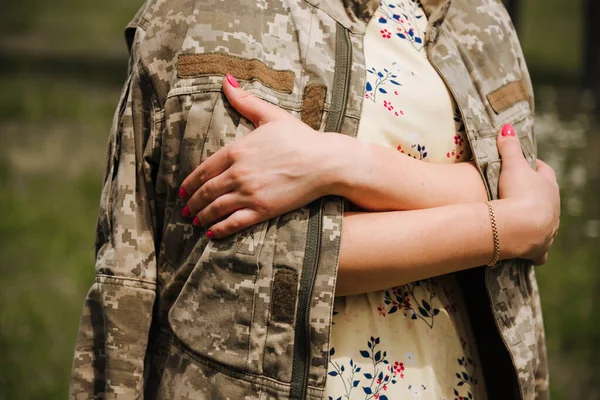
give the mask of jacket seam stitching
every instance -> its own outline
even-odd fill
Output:
[[[167,100],[173,97],[207,93],[222,93],[223,91],[220,86],[209,87],[213,84],[207,83],[208,88],[203,88],[198,85],[174,87],[167,96]],[[301,111],[302,103],[298,101],[289,100],[282,98],[275,94],[276,98],[281,101],[287,103],[283,105],[277,104],[278,107],[295,111]],[[264,90],[250,87],[250,88],[245,89],[248,93],[257,94],[255,93],[263,94],[266,96],[270,96],[275,95]],[[263,99],[265,101],[273,104],[271,101]]]
[[[339,268],[340,253],[343,227],[345,207],[345,203],[343,199],[337,197],[336,201],[338,201],[340,205],[341,209],[340,228],[340,235],[338,240],[336,244],[335,259],[334,263],[337,267],[333,278],[333,282],[332,286],[333,290],[333,295],[329,301],[329,305],[331,312],[330,320],[328,325],[327,340],[329,344],[329,348],[327,350],[327,371],[330,359],[329,352],[332,346],[332,338],[333,312],[335,305],[335,291],[336,287]],[[326,370],[325,379],[325,386],[327,382],[327,372]]]
[[[135,63],[137,66],[136,68],[138,72],[140,80],[148,85],[150,89],[150,98],[152,105],[153,111],[152,109],[153,114],[159,113],[163,111],[163,108],[160,106],[158,93],[152,79],[150,79],[148,72],[146,68],[143,64],[141,57],[137,55],[133,54]],[[147,33],[146,29],[139,24],[139,28],[144,34],[144,39]],[[143,16],[140,21],[144,20]],[[157,113],[154,109],[158,109]]]
[[[254,275],[254,280],[253,284],[256,290],[252,294],[251,300],[252,302],[252,311],[248,328],[248,335],[246,343],[247,353],[247,358],[246,362],[245,371],[246,372],[250,371],[250,364],[251,362],[250,357],[251,341],[253,329],[253,321],[255,321],[256,309],[256,296],[257,282],[259,278],[259,272],[257,271]]]
[[[154,281],[150,281],[141,279],[126,277],[118,276],[103,274],[96,274],[95,281],[98,283],[102,284],[106,284],[119,285],[118,283],[114,282],[101,282],[98,280],[103,279],[107,279],[117,281],[127,281],[141,283],[150,284],[156,286],[156,282]],[[149,290],[151,289],[147,289],[145,290]]]
[[[270,281],[270,289],[269,293],[272,299],[273,287],[273,282],[275,274],[275,257],[277,248],[278,238],[276,228],[274,235],[272,256],[270,258],[270,262],[272,274]],[[267,315],[266,324],[267,326],[264,345],[262,353],[263,357],[262,356],[263,369],[265,364],[266,350],[266,343],[268,339],[271,325],[270,323],[272,316],[271,303],[268,308]],[[259,257],[262,252],[264,245],[262,246],[259,252]],[[277,224],[280,222],[277,220]],[[265,235],[265,241],[266,239],[266,233]],[[295,325],[295,319],[294,322]]]
[[[260,374],[256,374],[233,369],[225,364],[220,363],[203,357],[190,350],[184,342],[175,335],[174,336],[174,345],[194,360],[199,363],[205,366],[236,380],[240,380],[246,382],[265,388],[269,388],[277,390],[283,390],[288,389],[291,385],[290,383],[282,382],[273,378]],[[325,390],[314,386],[309,386],[310,389],[322,392]],[[283,386],[283,388],[272,387],[267,384],[269,382],[275,384],[273,385]],[[256,379],[254,380],[246,379],[247,376]],[[234,374],[239,374],[243,376],[234,376]],[[267,382],[260,382],[261,380]]]

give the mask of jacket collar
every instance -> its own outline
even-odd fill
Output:
[[[373,15],[379,5],[380,0],[304,0],[308,3],[316,7],[327,14],[347,29],[353,33],[364,34],[367,23]]]
[[[428,19],[428,27],[426,36],[429,43],[431,43],[435,41],[439,32],[439,28],[445,19],[452,0],[420,0]]]
[[[342,25],[353,33],[364,33],[367,24],[373,15],[379,5],[380,0],[304,0],[307,2],[325,12]],[[438,29],[446,16],[451,0],[420,0],[428,19],[428,28],[427,37],[429,42],[433,42],[436,38],[438,34]]]

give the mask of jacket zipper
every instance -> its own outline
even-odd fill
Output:
[[[300,284],[300,293],[296,317],[295,340],[290,393],[290,400],[305,400],[307,394],[311,355],[310,342],[310,310],[319,259],[322,231],[323,199],[314,202],[311,207],[308,228],[306,250]],[[336,32],[336,49],[332,96],[324,131],[331,132],[340,132],[347,103],[351,69],[352,51],[349,33],[341,24],[337,23]]]
[[[290,393],[290,398],[294,400],[304,400],[306,397],[310,364],[310,308],[317,269],[318,259],[318,254],[320,250],[322,219],[322,200],[314,202],[311,207],[308,225],[308,233],[306,245],[306,254],[304,260],[300,284],[300,294],[298,302],[298,309],[296,319],[294,357],[292,367],[292,377]]]
[[[518,373],[513,355],[510,350],[510,347],[500,331],[498,319],[496,317],[495,311],[493,307],[492,297],[489,288],[488,279],[489,281],[487,270],[485,270],[484,275],[486,290],[490,304],[491,311],[494,318],[496,329],[506,349],[507,350],[513,366],[513,371],[517,379],[521,399],[525,398],[521,381],[518,377]],[[433,43],[430,43],[428,49],[428,58],[431,64],[437,72],[444,82],[454,99],[457,99],[455,91],[448,83],[448,81],[445,76],[435,62],[429,56],[429,51]],[[491,197],[491,192],[487,181],[479,163],[476,157],[474,157],[476,166]],[[457,100],[456,103],[462,116],[464,116],[464,108]],[[470,135],[467,133],[467,140],[472,150],[473,148],[473,144]],[[465,122],[465,129],[471,129]],[[484,268],[490,268],[489,266]]]
[[[339,23],[337,23],[336,32],[336,47],[335,64],[333,84],[333,92],[325,127],[325,132],[340,132],[348,97],[348,89],[350,78],[352,55],[352,49],[350,40],[349,31]]]

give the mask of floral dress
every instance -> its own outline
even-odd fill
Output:
[[[459,399],[487,399],[476,345],[461,292],[453,273],[376,292],[336,298],[334,312],[326,394],[327,399],[377,399],[381,400],[414,398],[442,400]],[[382,0],[375,15],[369,23],[364,41],[367,71],[365,95],[358,139],[394,148],[407,155],[427,162],[448,163],[466,161],[471,158],[462,120],[452,97],[440,76],[427,59],[425,33],[427,26],[427,18],[418,0]]]

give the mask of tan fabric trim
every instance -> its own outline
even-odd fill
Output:
[[[488,94],[487,98],[492,108],[496,113],[500,113],[514,104],[521,101],[529,101],[530,99],[527,86],[524,81],[514,81],[516,82],[511,82]]]
[[[316,84],[307,85],[303,94],[303,101],[301,113],[301,120],[315,130],[319,130],[321,125],[323,115],[327,89],[326,85]]]
[[[268,67],[258,59],[247,59],[227,54],[217,53],[206,53],[202,54],[182,54],[178,56],[177,69],[179,78],[188,78],[202,76],[232,74],[236,79],[249,81],[258,80],[272,89],[287,93],[292,93],[294,86],[295,73],[288,71],[276,70]]]

